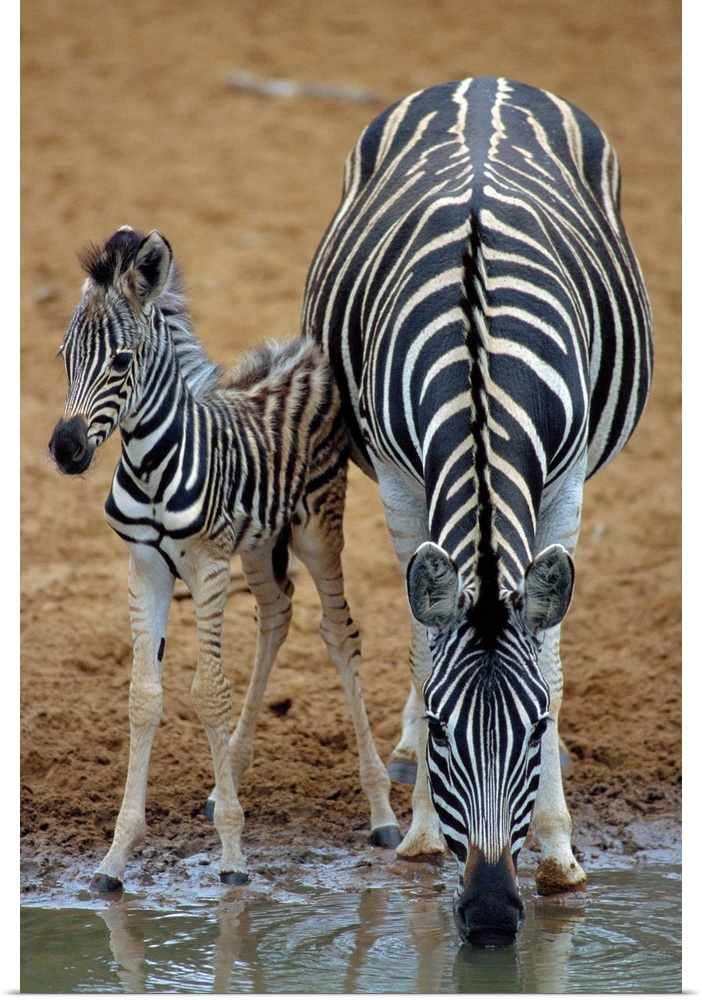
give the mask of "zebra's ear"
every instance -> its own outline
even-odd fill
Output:
[[[410,607],[413,615],[424,627],[440,630],[456,618],[463,601],[461,582],[457,566],[443,549],[431,542],[426,542],[419,547],[410,560],[407,570],[407,590]]]
[[[574,581],[574,568],[572,559],[563,546],[556,544],[545,549],[531,562],[526,571],[521,594],[521,614],[527,628],[533,635],[560,624],[567,611],[572,597]]]
[[[166,239],[154,229],[144,240],[127,275],[127,279],[132,292],[138,303],[142,307],[159,296],[166,284],[170,271],[172,260],[172,250]]]

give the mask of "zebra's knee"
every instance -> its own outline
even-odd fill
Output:
[[[216,669],[211,668],[207,670],[198,669],[192,683],[191,690],[192,701],[198,716],[207,729],[215,728],[228,727],[233,705],[231,691],[231,685],[220,667]]]
[[[138,729],[156,728],[160,722],[163,704],[163,693],[161,684],[153,679],[148,681],[141,678],[132,678],[129,694],[129,720],[132,727]]]

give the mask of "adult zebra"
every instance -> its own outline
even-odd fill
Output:
[[[109,524],[124,540],[130,552],[129,594],[134,652],[129,702],[130,748],[127,780],[112,844],[95,875],[94,889],[109,892],[121,888],[129,853],[145,834],[145,796],[151,747],[162,707],[162,675],[168,614],[176,577],[184,579],[195,600],[199,657],[192,687],[193,700],[211,745],[216,785],[213,818],[222,842],[220,879],[227,884],[247,881],[247,865],[240,847],[244,816],[237,794],[240,778],[252,760],[254,727],[272,665],[290,626],[293,586],[287,574],[289,545],[311,571],[322,604],[321,630],[333,663],[339,669],[352,713],[359,751],[361,782],[371,805],[371,841],[393,847],[401,838],[389,801],[390,781],[374,746],[363,702],[358,671],[361,644],[345,598],[340,560],[348,449],[337,388],[327,362],[316,344],[298,341],[258,348],[230,371],[211,361],[194,335],[169,244],[156,230],[144,236],[124,226],[102,246],[88,247],[80,257],[87,274],[83,294],[61,346],[69,385],[64,416],[57,424],[48,447],[60,471],[74,476],[88,469],[95,451],[118,426],[123,448],[104,511]],[[257,643],[253,673],[237,725],[230,740],[231,688],[221,666],[221,635],[230,574],[230,556],[238,553],[257,606]]]
[[[448,83],[415,93],[388,109],[366,128],[347,160],[342,201],[308,270],[301,331],[321,343],[337,373],[356,462],[378,481],[394,548],[406,575],[412,622],[410,658],[415,687],[405,710],[402,748],[415,739],[418,759],[411,826],[397,852],[410,857],[444,850],[441,833],[460,866],[454,910],[460,935],[477,944],[511,943],[525,913],[516,882],[516,861],[530,822],[543,856],[535,879],[542,894],[581,888],[586,876],[573,855],[558,755],[558,716],[562,695],[558,627],[570,602],[584,481],[620,451],[640,418],[649,390],[652,362],[650,309],[640,269],[619,218],[619,163],[604,134],[580,111],[555,95],[504,79],[480,78]]]

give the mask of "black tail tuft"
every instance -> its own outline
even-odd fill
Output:
[[[281,534],[275,542],[272,554],[272,562],[274,575],[276,580],[279,584],[283,584],[287,579],[287,574],[289,562],[289,547],[291,535],[289,526]]]

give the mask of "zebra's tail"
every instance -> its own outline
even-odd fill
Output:
[[[291,538],[291,530],[289,526],[286,526],[277,539],[274,545],[272,555],[272,561],[274,576],[276,581],[281,587],[285,591],[290,582],[288,575],[289,561],[289,549]]]

